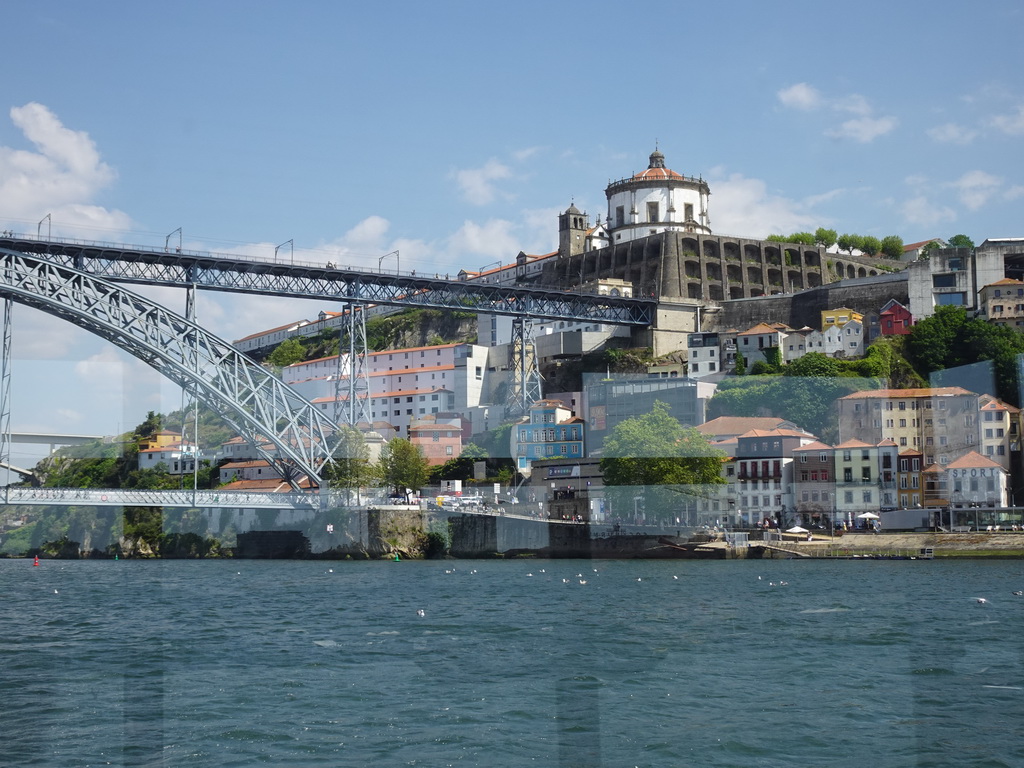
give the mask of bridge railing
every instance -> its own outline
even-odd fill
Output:
[[[305,493],[273,493],[187,489],[175,490],[76,489],[66,488],[30,488],[10,487],[3,490],[4,503],[11,505],[102,506],[154,506],[196,508],[262,508],[266,509],[307,508],[320,506],[321,499],[318,495]]]
[[[286,261],[282,258],[202,250],[195,250],[176,247],[165,247],[106,241],[96,241],[77,238],[41,236],[35,234],[10,232],[5,237],[29,241],[124,251],[137,251],[141,253],[165,253],[203,258],[221,258],[234,261],[244,261],[268,264],[287,264],[291,266],[344,269],[362,272],[400,276],[404,274],[397,269],[382,268],[379,264],[376,268],[371,265],[349,266],[340,266],[329,260],[333,253],[327,251],[323,252],[328,261],[322,262],[315,261],[297,260],[291,257]]]

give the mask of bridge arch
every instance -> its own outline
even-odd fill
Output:
[[[321,484],[320,470],[330,458],[334,425],[308,401],[229,344],[183,317],[138,294],[78,270],[15,251],[0,249],[0,296],[71,322],[127,351],[194,395],[220,415],[297,490],[298,475],[305,473],[316,486]],[[261,447],[265,441],[273,442],[276,453]]]

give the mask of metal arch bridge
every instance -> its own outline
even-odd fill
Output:
[[[320,470],[331,454],[330,437],[336,428],[321,412],[224,341],[194,323],[194,289],[341,301],[353,306],[376,304],[483,312],[514,316],[521,334],[525,318],[578,320],[635,326],[651,326],[656,301],[467,282],[391,272],[338,268],[332,265],[284,263],[211,253],[161,250],[108,243],[34,237],[7,232],[0,234],[0,295],[77,323],[141,359],[199,399],[214,407],[295,489],[299,473],[320,485]],[[145,298],[116,286],[113,282],[186,288],[186,317],[181,317]],[[9,304],[4,307],[3,355],[0,379],[0,433],[9,434]],[[525,404],[526,356],[520,348],[516,373]],[[265,438],[275,443],[275,454],[263,448]]]
[[[0,493],[3,504],[24,506],[154,507],[193,509],[318,509],[321,505],[319,499],[304,492],[279,493],[183,489],[162,491],[149,490],[6,487]],[[328,498],[327,506],[333,502]]]
[[[4,308],[4,345],[0,416],[5,420],[4,437],[9,433],[9,301],[15,301],[69,321],[121,347],[215,409],[296,491],[299,474],[306,474],[314,484],[321,485],[320,469],[331,457],[336,427],[317,408],[228,343],[150,300],[109,282],[47,260],[0,248],[0,296],[8,300]],[[276,451],[263,447],[270,440]]]
[[[542,319],[567,320],[642,327],[654,324],[655,298],[631,298],[593,295],[543,288],[514,287],[404,273],[317,264],[246,258],[234,255],[76,240],[33,237],[24,234],[6,233],[0,236],[0,248],[41,256],[44,260],[117,282],[289,297],[448,310],[457,310]]]

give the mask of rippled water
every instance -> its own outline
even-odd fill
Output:
[[[459,561],[455,562],[51,561],[0,561],[0,764],[23,766],[249,766],[253,765],[396,766],[1019,766],[1024,765],[1024,666],[1020,649],[1024,619],[1024,561],[908,561]]]

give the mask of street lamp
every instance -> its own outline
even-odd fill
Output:
[[[179,227],[167,235],[165,239],[165,252],[169,252],[169,241],[172,236],[177,233],[179,237],[179,241],[178,246],[176,252],[180,254],[182,250],[182,229],[183,228]]]
[[[275,247],[274,252],[274,260],[276,263],[279,249],[286,245],[290,244],[291,250],[291,264],[294,265],[294,243],[293,239],[289,239],[291,240],[286,241]]]
[[[41,239],[41,227],[43,222],[46,222],[48,226],[48,232],[47,239],[51,239],[52,231],[52,223],[51,214],[49,213],[37,224],[37,238]]]
[[[400,257],[399,250],[395,250],[380,257],[378,261],[378,268],[382,273],[381,265],[382,261],[392,255],[396,257],[396,274],[400,273]]]

